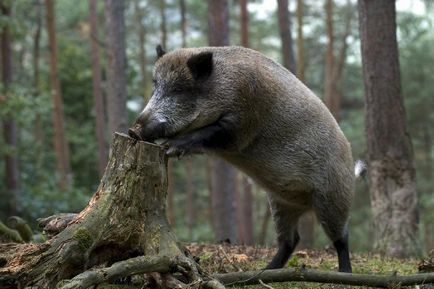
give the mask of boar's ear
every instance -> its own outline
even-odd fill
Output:
[[[187,65],[195,80],[204,79],[205,79],[210,76],[211,73],[213,69],[213,56],[212,52],[201,52],[201,53],[194,55],[188,59],[187,64]]]
[[[163,56],[166,52],[160,44],[156,46],[157,58],[157,59]]]

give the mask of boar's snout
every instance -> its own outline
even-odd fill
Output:
[[[135,123],[128,131],[129,136],[136,139],[150,142],[154,141],[165,136],[165,131],[166,123],[165,121],[153,120],[143,123],[143,121],[139,118]]]
[[[141,140],[140,132],[141,128],[137,124],[132,127],[128,129],[128,135],[132,138],[139,140]]]

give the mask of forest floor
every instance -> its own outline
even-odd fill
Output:
[[[191,244],[186,246],[194,256],[199,257],[199,263],[204,270],[209,273],[222,273],[263,269],[276,252],[275,248],[243,246],[237,246],[225,244],[220,245],[210,244]],[[378,274],[394,274],[405,275],[418,273],[418,265],[422,264],[420,259],[398,259],[381,256],[377,254],[367,253],[353,253],[351,256],[353,271],[355,273]],[[303,267],[325,271],[337,271],[338,267],[338,263],[336,254],[333,248],[329,248],[322,250],[300,250],[295,252],[288,263],[287,267]],[[292,282],[290,283],[281,283],[269,284],[273,289],[288,288],[365,288],[367,287],[344,286],[328,284],[324,284],[301,282]],[[266,288],[261,285],[250,286],[250,288]],[[413,286],[405,288],[420,288]]]
[[[204,271],[210,275],[217,273],[223,273],[263,269],[276,252],[275,248],[252,246],[240,246],[225,244],[184,244],[196,259]],[[400,259],[384,257],[377,254],[365,253],[351,253],[353,273],[378,274],[393,275],[391,274],[406,275],[418,273],[420,268],[427,268],[431,271],[434,267],[434,251],[432,251],[433,256],[423,262],[418,259]],[[338,266],[337,257],[333,248],[328,248],[321,250],[300,250],[295,252],[287,264],[288,267],[303,267],[324,271],[333,271],[337,272]],[[238,286],[227,286],[227,288],[239,289],[243,288],[254,289],[289,289],[298,288],[302,289],[333,288],[348,288],[352,289],[371,288],[371,287],[350,286],[331,284],[326,284],[302,282],[286,282],[284,283],[272,283],[264,285]],[[102,284],[96,287],[99,289],[125,289],[148,288],[143,286],[123,285],[112,285]],[[393,289],[403,288],[422,289],[434,289],[433,285],[423,285],[425,286],[393,287]]]

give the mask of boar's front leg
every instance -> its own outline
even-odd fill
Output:
[[[233,139],[233,135],[231,127],[228,122],[222,119],[215,123],[198,129],[184,135],[181,135],[173,139],[169,139],[165,144],[168,149],[166,153],[169,156],[181,157],[185,155],[196,153],[200,153],[207,149],[223,149],[229,146]]]

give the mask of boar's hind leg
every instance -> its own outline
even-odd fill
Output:
[[[352,271],[350,260],[348,242],[348,237],[347,222],[349,209],[349,205],[345,202],[332,200],[321,198],[321,200],[315,200],[314,205],[315,211],[318,219],[326,233],[333,242],[333,243],[338,255],[339,267],[339,271],[351,273]],[[328,194],[329,196],[333,196],[333,194]]]
[[[338,256],[339,266],[339,270],[340,272],[344,272],[351,273],[352,271],[350,260],[348,244],[348,234],[346,228],[344,233],[342,237],[333,242],[336,249]]]
[[[275,269],[284,267],[289,258],[300,240],[299,235],[297,229],[297,223],[299,218],[303,212],[296,210],[292,208],[279,203],[274,202],[270,199],[270,203],[275,224],[277,235],[278,246],[278,251],[271,261],[267,266],[266,269]]]
[[[293,232],[292,234],[292,238],[291,238],[284,240],[279,240],[278,242],[279,244],[278,251],[271,261],[267,266],[266,269],[276,269],[284,267],[289,258],[297,245],[300,239],[300,238],[296,228]]]

